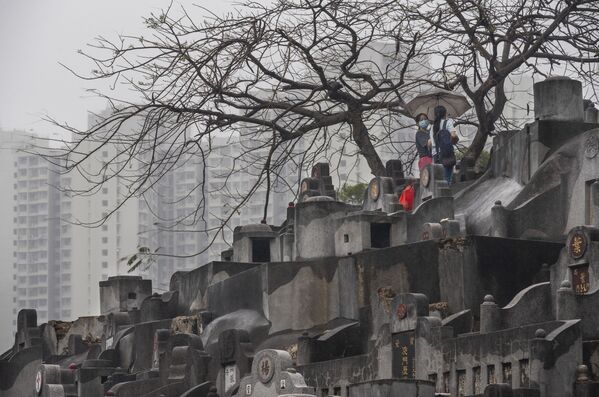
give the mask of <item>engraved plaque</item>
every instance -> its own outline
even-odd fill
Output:
[[[590,291],[589,270],[589,264],[579,266],[571,267],[572,279],[572,287],[576,294],[581,295],[585,294]]]
[[[268,383],[272,378],[274,374],[274,364],[272,358],[267,355],[263,355],[258,363],[258,372],[259,378],[262,383]]]
[[[237,369],[235,365],[229,365],[231,366],[226,366],[224,369],[224,374],[225,392],[227,392],[233,388],[236,385],[237,381]]]
[[[585,144],[585,156],[589,159],[596,157],[599,152],[599,140],[596,135],[592,135],[590,134],[586,137]]]
[[[585,234],[581,231],[575,231],[570,238],[568,245],[568,249],[571,257],[574,259],[579,259],[585,254],[587,247],[587,240]]]
[[[407,379],[416,379],[415,347],[415,332],[411,331],[394,334],[392,336],[392,373],[394,378]]]

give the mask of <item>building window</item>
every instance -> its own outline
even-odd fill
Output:
[[[102,237],[102,243],[106,244],[107,242],[108,244],[108,237]]]
[[[108,256],[108,251],[107,249],[103,249],[102,252],[102,256]]]
[[[108,205],[108,200],[102,200],[102,206],[107,207]]]
[[[108,262],[102,262],[102,268],[108,268]]]

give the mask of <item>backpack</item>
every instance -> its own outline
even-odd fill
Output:
[[[436,148],[438,160],[442,165],[447,167],[456,165],[456,160],[453,146],[451,134],[446,127],[447,121],[445,120],[441,129],[438,131],[437,136]]]

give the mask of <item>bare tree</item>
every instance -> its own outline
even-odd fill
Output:
[[[391,137],[405,119],[403,95],[422,83],[410,75],[421,68],[423,45],[417,33],[403,19],[395,0],[344,1],[304,0],[279,0],[270,5],[249,1],[235,12],[222,16],[211,14],[201,22],[190,10],[171,7],[144,20],[151,34],[142,37],[120,36],[117,40],[99,37],[83,55],[94,64],[91,75],[72,72],[83,79],[109,81],[112,85],[123,84],[132,91],[129,100],[110,91],[96,92],[110,104],[110,112],[98,117],[88,129],[80,130],[64,125],[74,136],[65,151],[50,158],[68,171],[82,175],[86,184],[68,187],[77,194],[91,194],[113,178],[123,178],[128,188],[120,202],[147,193],[163,175],[190,159],[209,165],[216,142],[242,142],[243,149],[234,157],[228,174],[219,176],[224,182],[238,172],[251,174],[253,183],[246,191],[227,191],[237,204],[221,219],[221,229],[252,196],[261,184],[267,184],[265,215],[272,183],[289,163],[299,170],[321,158],[339,158],[356,154],[365,159],[373,175],[385,175],[385,167],[376,148],[386,142],[397,145]],[[101,167],[89,167],[89,162],[108,145],[116,149]],[[186,220],[190,224],[206,216],[202,199]],[[209,190],[203,179],[190,193]]]
[[[226,175],[219,175],[224,184],[211,190],[224,191],[237,202],[221,218],[213,239],[262,186],[267,185],[264,209],[265,219],[274,180],[292,189],[295,184],[279,177],[287,173],[290,165],[299,171],[319,159],[358,155],[366,161],[373,175],[385,175],[380,148],[397,145],[397,155],[412,161],[415,154],[392,134],[406,124],[405,100],[428,86],[462,90],[474,103],[475,120],[462,120],[478,128],[468,151],[477,158],[501,118],[506,102],[505,80],[518,74],[574,73],[592,83],[598,60],[597,1],[583,0],[554,1],[536,0],[415,0],[277,0],[271,5],[249,2],[223,17],[211,14],[201,22],[190,10],[170,8],[145,20],[150,34],[142,37],[122,36],[116,40],[100,37],[84,54],[94,65],[91,75],[76,74],[81,78],[123,84],[132,91],[129,99],[112,95],[110,90],[97,93],[110,103],[110,114],[99,118],[88,130],[78,130],[65,125],[75,136],[65,151],[50,158],[64,167],[65,171],[81,174],[88,184],[71,189],[80,194],[88,194],[113,178],[124,178],[128,187],[120,203],[133,196],[143,196],[162,176],[191,159],[209,165],[217,142],[240,141],[243,149],[234,155]],[[238,172],[253,176],[252,185],[243,191],[227,191],[226,181]],[[100,168],[89,168],[88,161],[109,144],[117,150]],[[191,225],[206,218],[204,198],[184,221]],[[209,191],[203,179],[189,193]]]
[[[584,80],[591,88],[595,78],[599,61],[599,31],[596,27],[599,22],[599,1],[587,0],[453,0],[436,1],[420,0],[415,1],[400,1],[402,10],[410,21],[421,29],[421,38],[427,42],[428,49],[438,55],[440,66],[430,83],[450,89],[460,88],[473,102],[476,119],[477,132],[468,150],[476,159],[480,154],[489,136],[494,130],[503,113],[507,101],[505,87],[506,79],[516,74],[537,75],[546,77],[550,74],[571,74]]]

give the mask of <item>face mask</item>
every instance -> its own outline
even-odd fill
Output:
[[[420,120],[418,124],[420,128],[424,130],[428,129],[428,128],[430,124],[429,120]]]

